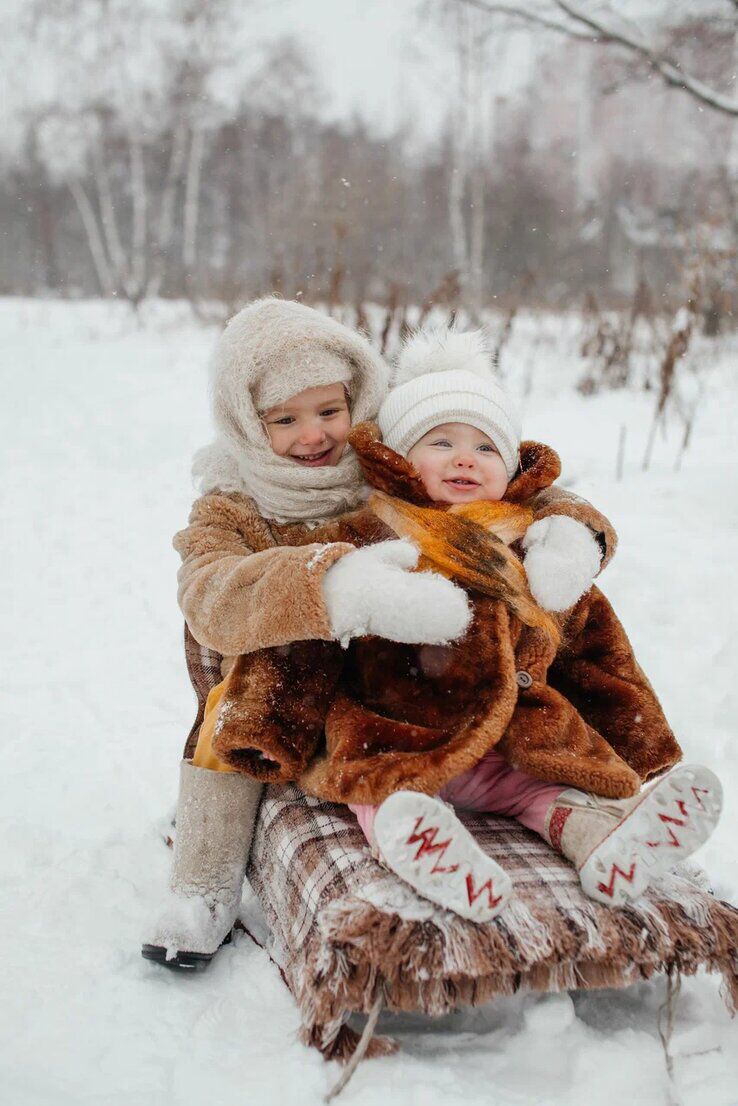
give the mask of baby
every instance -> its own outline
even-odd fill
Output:
[[[574,863],[585,894],[609,905],[622,905],[641,894],[653,878],[701,846],[716,825],[721,807],[721,784],[707,768],[681,766],[664,775],[651,787],[632,795],[643,779],[659,774],[680,755],[650,687],[634,663],[611,673],[637,689],[639,701],[626,700],[614,684],[604,690],[605,711],[622,716],[620,735],[609,733],[617,753],[588,725],[583,728],[570,705],[549,685],[548,663],[517,673],[520,699],[503,736],[471,767],[444,783],[436,798],[424,793],[431,768],[417,774],[412,790],[398,789],[380,804],[349,803],[366,836],[385,864],[428,899],[475,921],[488,921],[503,909],[512,892],[509,876],[482,851],[455,815],[453,808],[508,815],[537,833]],[[493,377],[481,335],[449,333],[417,336],[400,359],[398,384],[383,403],[377,419],[383,438],[385,472],[392,471],[393,493],[409,493],[418,504],[415,475],[433,506],[473,519],[471,504],[508,499],[521,504],[520,421],[510,398]],[[359,655],[352,681],[353,694],[371,709],[371,725],[376,731],[379,717],[416,721],[414,690],[385,647],[379,679],[372,684],[377,659]],[[390,510],[385,496],[374,507],[386,521],[418,540],[424,521],[433,526],[433,512],[413,512],[411,528],[403,531],[403,513]],[[473,667],[475,651],[468,643],[491,609],[475,599],[475,620],[463,643],[450,648],[441,669],[466,648],[466,668]],[[570,519],[555,520],[562,529],[562,557],[588,555],[586,542],[577,549],[575,524],[568,543],[565,531]],[[530,557],[551,519],[543,519],[530,526],[520,544]],[[612,664],[622,664],[629,646],[613,615]],[[386,475],[377,478],[378,448],[374,447],[373,467],[365,458],[362,465],[369,481],[387,488]],[[563,665],[575,670],[576,664],[554,642],[547,658]],[[476,371],[454,368],[461,345]],[[335,748],[328,760],[346,774],[347,757]],[[366,723],[353,706],[351,718],[358,734],[368,732]],[[562,742],[564,757],[531,747]],[[572,698],[587,723],[587,696],[577,699],[572,682]],[[420,651],[420,666],[426,669],[438,652]],[[525,637],[511,638],[518,666]],[[507,647],[507,634],[495,632],[498,651]],[[600,622],[597,646],[608,669]],[[595,704],[598,689],[592,678],[587,693]],[[641,708],[652,732],[641,734]],[[564,785],[585,780],[588,790]],[[568,623],[558,620],[566,642]],[[546,447],[537,447],[539,468]],[[438,540],[429,538],[426,546],[432,551]],[[525,462],[529,480],[535,466]],[[307,775],[308,788],[319,777]],[[331,717],[326,730],[331,747]]]

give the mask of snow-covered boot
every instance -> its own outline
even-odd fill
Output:
[[[506,872],[482,850],[457,817],[452,807],[438,799],[417,792],[400,791],[388,797],[377,810],[373,827],[373,843],[384,864],[426,899],[475,922],[488,922],[503,910],[512,893],[512,882]]]
[[[176,818],[176,833],[168,899],[142,947],[142,956],[174,969],[190,970],[206,966],[222,944],[228,940],[240,905],[244,878],[262,786],[258,781],[238,772],[222,772],[195,767],[186,759],[181,765],[179,793]]]
[[[708,839],[718,822],[722,806],[722,790],[719,780],[709,769],[699,766],[679,766],[633,798],[621,800],[609,800],[573,789],[566,790],[555,800],[546,816],[545,836],[551,845],[566,856],[576,867],[584,892],[591,898],[611,906],[620,906],[641,896],[653,879],[687,857]]]

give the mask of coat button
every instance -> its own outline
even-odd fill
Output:
[[[515,679],[518,686],[523,689],[527,689],[531,687],[533,682],[533,679],[529,673],[525,670],[521,670],[516,673]]]

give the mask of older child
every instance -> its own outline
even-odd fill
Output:
[[[359,556],[350,544],[316,545],[310,531],[323,521],[359,505],[363,484],[357,460],[345,446],[352,419],[374,415],[386,391],[386,366],[364,338],[316,311],[296,303],[267,298],[247,306],[229,322],[217,346],[211,374],[212,402],[219,437],[196,457],[194,471],[205,494],[194,504],[188,527],[173,540],[183,559],[178,596],[190,632],[199,643],[222,657],[221,675],[227,675],[237,655],[301,642],[316,646],[366,630],[365,611],[357,611],[345,587],[333,587],[329,604],[323,586],[337,560]],[[143,955],[174,967],[191,968],[210,959],[231,930],[237,910],[262,785],[247,775],[224,771],[205,756],[181,764],[170,900],[148,935]],[[410,586],[429,617],[408,627],[397,605],[371,613],[370,629],[390,638],[411,641],[446,641],[463,633],[469,617],[465,595],[450,582],[439,577],[411,577],[389,550],[374,566],[374,576],[389,595],[402,576],[403,592]]]
[[[188,527],[176,535],[174,543],[183,560],[179,575],[179,600],[191,639],[197,643],[222,682],[212,688],[192,734],[198,746],[182,761],[170,901],[149,932],[143,955],[173,968],[193,968],[207,963],[228,935],[236,916],[263,779],[295,778],[317,748],[344,657],[340,643],[369,633],[393,641],[435,646],[462,636],[471,618],[466,594],[438,574],[411,572],[419,556],[400,541],[385,541],[367,550],[351,522],[366,493],[356,455],[346,446],[350,426],[375,415],[386,391],[386,368],[365,339],[320,313],[297,303],[265,298],[246,307],[228,324],[216,347],[211,384],[218,439],[197,456],[194,469],[203,494],[193,505]],[[288,764],[282,775],[258,746],[228,759],[212,750],[245,703],[250,711],[249,733],[281,740]],[[586,543],[597,549],[592,533],[611,533],[606,520],[586,504],[562,492],[541,501],[540,514],[573,515]],[[589,587],[600,553],[568,581],[571,603]]]

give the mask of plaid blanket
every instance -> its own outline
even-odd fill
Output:
[[[666,876],[639,901],[624,909],[608,909],[583,895],[574,869],[539,837],[507,818],[461,815],[486,852],[508,871],[514,883],[514,899],[496,919],[484,925],[473,924],[422,899],[372,858],[362,832],[348,808],[311,799],[291,785],[266,787],[258,818],[247,874],[271,928],[275,956],[300,1009],[305,1040],[330,1057],[345,1057],[352,1052],[357,1037],[345,1022],[352,1012],[368,1013],[381,995],[387,1009],[441,1015],[463,1005],[476,1005],[523,988],[539,991],[625,986],[660,972],[692,974],[701,968],[722,973],[726,1002],[732,1011],[738,1007],[738,909],[713,897],[689,866]],[[184,755],[192,755],[207,693],[220,679],[220,656],[197,644],[186,631],[187,666],[198,697],[198,713]],[[369,1055],[394,1047],[385,1037],[373,1041]]]
[[[195,751],[200,728],[203,722],[205,706],[209,692],[221,681],[221,655],[196,641],[185,622],[184,633],[185,656],[189,676],[197,698],[197,714],[186,741],[183,753],[184,759],[191,759]]]
[[[435,1016],[524,988],[540,991],[624,986],[662,971],[691,974],[703,967],[723,974],[727,1004],[734,1010],[738,1001],[738,910],[708,893],[689,869],[667,875],[636,904],[613,910],[585,897],[572,866],[552,851],[542,839],[509,819],[465,814],[462,819],[486,851],[509,872],[515,887],[514,899],[496,920],[484,925],[473,924],[422,899],[372,858],[360,829],[347,808],[310,799],[292,785],[266,788],[247,873],[275,937],[278,958],[302,1014],[305,1039],[328,1056],[350,1053],[354,1037],[344,1024],[351,1012],[369,1012],[380,990],[388,1010],[419,1010]]]

